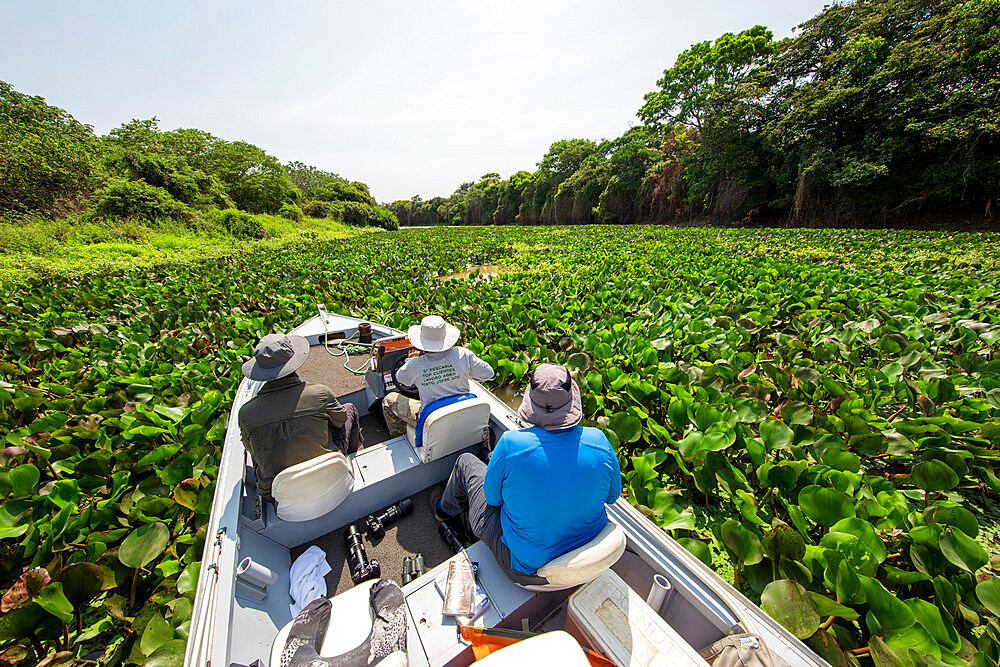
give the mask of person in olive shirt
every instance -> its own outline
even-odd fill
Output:
[[[254,351],[254,357],[242,366],[243,373],[249,379],[266,381],[257,394],[240,408],[238,420],[244,446],[253,459],[258,492],[271,501],[271,487],[274,477],[284,469],[338,449],[346,455],[356,452],[363,445],[357,409],[353,404],[342,405],[326,386],[301,380],[295,372],[304,362],[310,350],[305,338],[294,335],[270,334],[261,339]]]

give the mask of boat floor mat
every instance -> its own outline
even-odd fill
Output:
[[[360,418],[359,423],[362,430],[362,434],[366,447],[370,447],[376,444],[384,442],[392,438],[386,426],[382,416],[371,413]]]
[[[364,382],[363,375],[355,375],[345,368],[344,364],[348,357],[344,356],[333,356],[327,353],[323,345],[319,345],[310,347],[310,352],[302,366],[297,371],[298,376],[303,380],[326,385],[336,397],[341,397],[364,389]],[[358,368],[364,366],[369,356],[367,351],[363,354],[349,356],[348,364],[352,368]],[[330,349],[335,349],[332,344]]]
[[[411,496],[415,508],[411,514],[385,528],[385,536],[374,545],[365,533],[364,544],[367,557],[379,561],[382,577],[401,584],[404,558],[419,553],[424,555],[424,572],[428,571],[450,558],[453,554],[438,533],[437,526],[430,507],[431,487]],[[313,541],[294,547],[290,553],[293,561],[311,545],[319,546],[327,555],[327,560],[332,569],[326,576],[328,595],[332,597],[353,587],[347,560],[347,553],[343,538],[344,526]]]

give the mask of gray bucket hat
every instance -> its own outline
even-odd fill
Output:
[[[582,402],[579,388],[566,367],[558,364],[544,363],[535,368],[532,374],[518,413],[522,419],[548,430],[557,430],[571,427],[579,424],[582,418]]]
[[[297,335],[270,334],[263,337],[258,343],[254,351],[254,357],[242,365],[242,371],[244,376],[252,380],[270,381],[287,376],[296,371],[304,362],[309,352],[309,344],[305,338]]]

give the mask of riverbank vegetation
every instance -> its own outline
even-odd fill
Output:
[[[236,240],[261,240],[277,229],[274,219],[257,217],[263,215],[276,216],[292,223],[324,219],[355,226],[399,227],[395,215],[375,202],[366,185],[295,161],[284,165],[258,147],[243,141],[228,141],[196,129],[160,130],[157,119],[133,120],[100,137],[65,111],[47,104],[42,98],[25,95],[0,81],[0,223],[32,218],[89,223],[134,221],[149,228],[170,222],[207,237],[221,232]],[[323,225],[298,224],[312,229]]]
[[[637,113],[640,123],[618,138],[601,141],[572,139],[554,142],[533,172],[521,171],[505,179],[495,172],[460,186],[452,196],[396,201],[390,206],[403,225],[469,225],[711,222],[717,224],[783,223],[798,226],[954,225],[995,228],[1000,187],[1000,4],[997,0],[888,0],[880,2],[833,3],[799,27],[794,37],[778,40],[762,25],[690,46],[662,76]]]
[[[341,223],[329,218],[307,218],[294,222],[280,216],[243,214],[249,223],[260,226],[260,238],[232,233],[220,219],[222,211],[196,225],[173,220],[149,221],[134,219],[94,221],[78,216],[50,219],[27,216],[0,225],[0,283],[34,285],[52,275],[85,275],[115,272],[217,258],[222,259],[250,255],[263,248],[280,248],[354,236],[370,231]]]
[[[497,368],[491,388],[522,390],[530,364],[547,359],[570,365],[581,387],[586,423],[603,427],[619,453],[627,499],[834,664],[997,664],[1000,650],[997,520],[1000,491],[1000,240],[993,234],[826,230],[743,230],[594,226],[581,228],[446,229],[259,247],[241,256],[89,274],[48,275],[44,291],[3,282],[0,310],[0,429],[7,434],[0,455],[0,591],[0,649],[7,664],[61,664],[75,656],[107,664],[175,664],[183,650],[228,412],[241,376],[239,368],[261,335],[290,329],[315,312],[315,303],[401,328],[437,312],[462,328],[462,342]],[[490,275],[438,280],[473,265],[490,265]]]

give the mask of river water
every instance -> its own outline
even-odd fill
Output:
[[[488,280],[498,275],[503,267],[496,265],[474,265],[464,270],[440,275],[436,278],[442,282],[451,280],[466,279],[478,272],[480,275],[480,279]]]
[[[506,385],[501,387],[491,390],[494,395],[516,412],[520,406],[523,399],[523,394],[515,388],[509,385]]]

